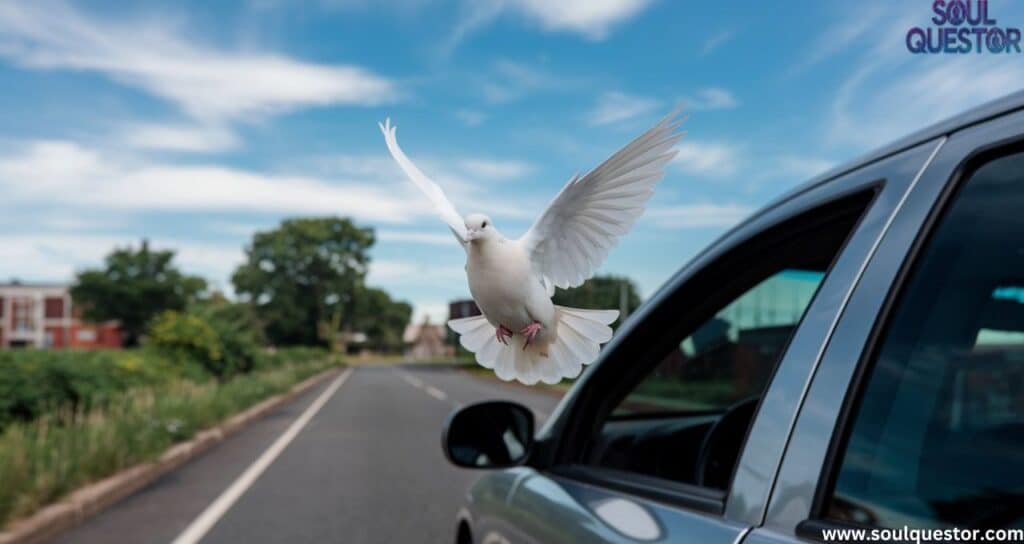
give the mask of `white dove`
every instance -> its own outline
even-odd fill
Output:
[[[396,127],[387,120],[380,126],[390,153],[407,176],[431,201],[467,253],[466,270],[470,291],[483,315],[451,320],[447,323],[460,337],[460,344],[475,355],[477,363],[492,370],[504,381],[517,380],[525,384],[550,383],[578,376],[583,366],[596,360],[601,345],[613,337],[609,325],[618,318],[618,310],[588,310],[555,306],[551,300],[555,287],[568,288],[577,286],[593,275],[619,237],[627,233],[652,194],[654,185],[663,177],[665,165],[675,156],[674,145],[684,136],[675,132],[682,123],[676,119],[677,109],[585,176],[573,176],[526,233],[516,241],[505,238],[487,215],[472,214],[463,219],[441,189],[404,154],[396,141]]]

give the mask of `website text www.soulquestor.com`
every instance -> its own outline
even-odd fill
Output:
[[[823,529],[821,536],[823,541],[832,544],[849,544],[869,542],[910,542],[915,544],[938,542],[1024,542],[1024,529],[962,529],[958,528],[940,529],[922,529],[907,527],[895,529],[886,529],[878,528],[868,529],[846,528]]]

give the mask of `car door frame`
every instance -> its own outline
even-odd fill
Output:
[[[999,149],[1024,144],[1024,111],[1018,111],[963,128],[942,138],[942,144],[905,197],[852,290],[850,299],[832,333],[805,395],[794,426],[770,497],[762,526],[749,533],[746,543],[790,542],[819,539],[823,528],[838,526],[819,519],[834,472],[839,443],[845,434],[853,400],[862,385],[862,377],[870,364],[894,302],[903,288],[909,272],[964,175],[976,160]]]
[[[933,158],[941,143],[935,138],[879,158],[857,169],[829,174],[784,197],[724,235],[686,266],[623,325],[598,362],[589,367],[538,434],[536,447],[527,464],[541,475],[573,480],[648,499],[713,518],[716,523],[723,520],[745,529],[761,524],[788,438],[817,362],[860,274],[924,166]],[[706,268],[760,234],[785,221],[842,198],[866,190],[875,190],[875,196],[848,238],[791,338],[754,420],[729,491],[720,498],[661,483],[614,481],[595,476],[574,462],[595,431],[593,418],[586,415],[601,403],[601,393],[612,387],[636,356],[645,354],[654,334],[664,333],[662,329],[644,325],[666,319],[679,302],[677,294]]]

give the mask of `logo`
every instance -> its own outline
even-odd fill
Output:
[[[989,14],[989,0],[935,0],[932,5],[932,13],[931,22],[935,25],[925,28],[911,27],[906,34],[906,44],[908,51],[914,54],[980,54],[984,53],[1003,54],[1021,53],[1021,29],[1016,27],[1000,27],[995,18]]]

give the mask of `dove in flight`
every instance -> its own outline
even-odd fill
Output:
[[[573,378],[598,357],[600,345],[612,339],[610,324],[618,318],[618,310],[587,310],[554,305],[551,299],[555,288],[576,287],[591,277],[621,236],[627,234],[664,174],[664,167],[676,154],[674,147],[684,134],[675,132],[681,124],[677,109],[584,176],[573,176],[526,233],[517,240],[505,238],[487,215],[473,214],[462,217],[437,183],[428,178],[404,153],[396,140],[396,127],[388,120],[379,125],[391,154],[408,178],[426,195],[467,253],[466,270],[470,292],[483,315],[450,320],[447,325],[460,335],[460,344],[474,354],[479,365],[493,370],[500,379],[528,384],[558,382],[563,378]]]

